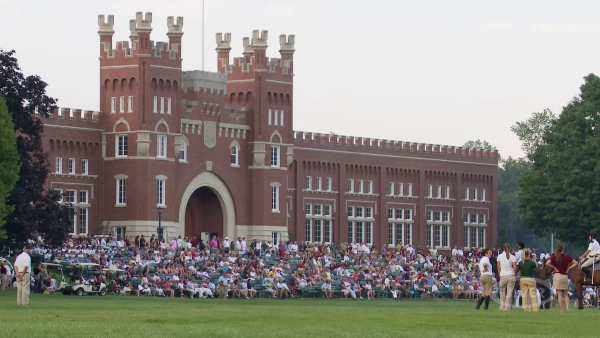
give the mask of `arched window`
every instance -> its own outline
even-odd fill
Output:
[[[180,162],[187,162],[188,149],[188,145],[186,141],[184,140],[181,141],[181,146],[180,150],[179,157]]]
[[[231,165],[234,166],[239,166],[239,150],[238,146],[234,145],[232,145],[231,148]]]

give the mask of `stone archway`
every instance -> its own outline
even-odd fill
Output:
[[[233,199],[228,189],[222,180],[212,172],[203,172],[194,178],[188,185],[181,199],[179,214],[179,235],[183,236],[187,235],[191,230],[186,228],[186,215],[188,220],[189,225],[191,221],[197,226],[202,223],[202,218],[206,221],[222,221],[222,232],[217,230],[221,227],[215,224],[207,227],[200,225],[205,232],[218,232],[222,237],[227,236],[233,239],[236,232],[235,225],[235,212]],[[217,201],[220,208],[221,214],[214,217],[205,217],[206,208],[203,206],[193,206],[188,208],[189,204],[206,203],[206,207],[216,207]],[[213,208],[213,212],[219,212],[218,208]],[[193,217],[193,221],[189,220]],[[197,231],[197,228],[192,231]]]

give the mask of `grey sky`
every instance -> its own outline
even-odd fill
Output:
[[[300,130],[438,144],[461,145],[469,139],[483,139],[498,147],[503,157],[522,155],[519,142],[509,129],[511,125],[528,117],[531,112],[549,108],[557,113],[576,95],[585,75],[600,71],[600,24],[597,19],[600,5],[599,1],[418,1],[206,0],[205,47],[205,70],[216,71],[215,32],[232,32],[232,57],[241,56],[243,37],[250,36],[253,29],[270,30],[268,57],[279,57],[277,35],[296,34],[294,130]],[[138,11],[153,12],[153,41],[166,41],[166,16],[184,16],[183,58],[184,70],[201,69],[201,0],[89,1],[0,0],[0,48],[17,50],[19,60],[25,74],[39,74],[49,85],[49,95],[59,98],[59,106],[92,110],[99,109],[97,14],[115,14],[115,32],[113,41],[128,40],[128,23]]]

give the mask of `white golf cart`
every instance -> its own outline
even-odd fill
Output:
[[[60,271],[61,275],[61,278],[60,283],[57,287],[56,283],[57,284],[55,279],[51,279],[51,285],[45,289],[49,292],[51,292],[62,291],[68,283],[66,283],[63,270],[61,264],[55,263],[42,263],[42,264],[48,273],[50,269],[54,269]]]
[[[95,294],[105,296],[107,292],[107,288],[105,283],[99,283],[91,282],[82,275],[73,281],[73,283],[66,284],[62,289],[61,292],[65,295],[75,294],[79,296],[86,294]],[[70,266],[77,269],[93,269],[100,265],[95,263],[74,263]]]

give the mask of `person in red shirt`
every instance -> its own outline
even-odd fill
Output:
[[[567,274],[569,269],[579,264],[573,258],[566,254],[564,254],[564,247],[560,244],[556,246],[556,251],[547,262],[546,265],[554,269],[553,288],[556,289],[557,293],[560,312],[563,312],[563,300],[566,307],[566,311],[569,312],[569,306],[568,291],[569,287]]]

